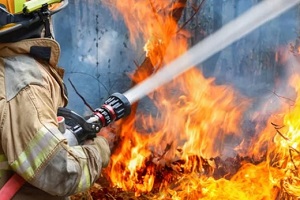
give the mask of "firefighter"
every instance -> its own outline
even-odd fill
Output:
[[[58,130],[57,113],[58,107],[65,107],[68,102],[67,96],[63,81],[63,70],[57,66],[60,54],[59,44],[53,38],[51,27],[51,15],[59,11],[67,5],[67,0],[62,1],[48,0],[0,0],[0,105],[0,180],[1,194],[0,199],[6,199],[5,194],[12,194],[12,199],[31,200],[69,199],[71,195],[84,191],[90,188],[100,175],[101,169],[108,165],[110,156],[109,141],[98,135],[93,141],[89,140],[80,145],[71,146],[72,134],[63,134]],[[19,177],[19,179],[12,180],[12,177]],[[12,183],[9,187],[6,183]],[[23,185],[21,180],[25,180]]]

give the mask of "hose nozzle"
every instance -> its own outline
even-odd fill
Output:
[[[71,129],[72,133],[68,137],[68,141],[78,141],[75,143],[81,144],[87,139],[91,139],[96,137],[96,135],[100,130],[100,129],[121,118],[129,115],[131,111],[131,107],[130,103],[127,98],[123,95],[119,93],[114,93],[108,98],[100,108],[96,109],[92,115],[85,118],[82,117],[76,113],[68,109],[64,108],[59,108],[58,112],[58,116],[61,116],[65,118],[66,125]]]
[[[126,97],[123,94],[119,93],[113,93],[104,103],[100,108],[96,109],[94,114],[98,117],[101,122],[102,126],[104,127],[117,120],[124,117],[129,115],[131,111],[131,107],[130,103]]]

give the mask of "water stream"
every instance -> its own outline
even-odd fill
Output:
[[[269,21],[273,19],[294,6],[298,4],[300,0],[265,0],[251,8],[239,17],[225,25],[216,32],[201,41],[190,49],[184,54],[165,66],[159,71],[142,82],[125,92],[124,94],[131,104],[137,101],[156,89],[172,80],[192,67],[204,61],[215,54],[259,27]]]

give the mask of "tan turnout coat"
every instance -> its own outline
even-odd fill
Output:
[[[24,178],[27,182],[18,192],[13,199],[32,200],[64,199],[71,195],[88,189],[95,181],[98,177],[102,167],[107,165],[110,154],[107,143],[104,139],[96,144],[70,147],[57,127],[57,108],[67,105],[67,98],[64,89],[62,78],[62,69],[58,68],[57,65],[60,53],[60,47],[54,40],[48,39],[30,39],[19,42],[6,44],[0,44],[0,163],[0,188],[6,182],[13,173],[17,173]]]

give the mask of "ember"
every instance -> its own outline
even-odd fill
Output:
[[[200,70],[191,69],[186,73],[148,95],[147,99],[151,101],[150,107],[151,112],[146,113],[146,109],[136,104],[131,116],[121,123],[115,131],[119,137],[119,143],[112,156],[109,167],[104,170],[103,176],[90,191],[90,198],[97,199],[225,199],[292,199],[300,196],[300,188],[299,167],[300,163],[299,104],[300,75],[295,75],[291,77],[290,85],[298,95],[292,105],[283,101],[280,104],[280,110],[270,116],[264,130],[252,128],[259,132],[250,137],[244,138],[242,123],[244,116],[251,105],[252,101],[239,93],[232,86],[217,85],[214,78],[205,78]],[[178,26],[178,19],[171,14],[186,6],[186,1],[176,1],[172,3],[168,1],[121,1],[105,0],[110,5],[115,5],[117,10],[123,15],[131,35],[132,43],[141,34],[146,42],[145,49],[150,62],[146,62],[148,70],[140,70],[144,66],[140,66],[132,77],[134,84],[138,83],[164,65],[185,52],[188,46],[189,33]],[[276,54],[276,60],[281,59]]]

